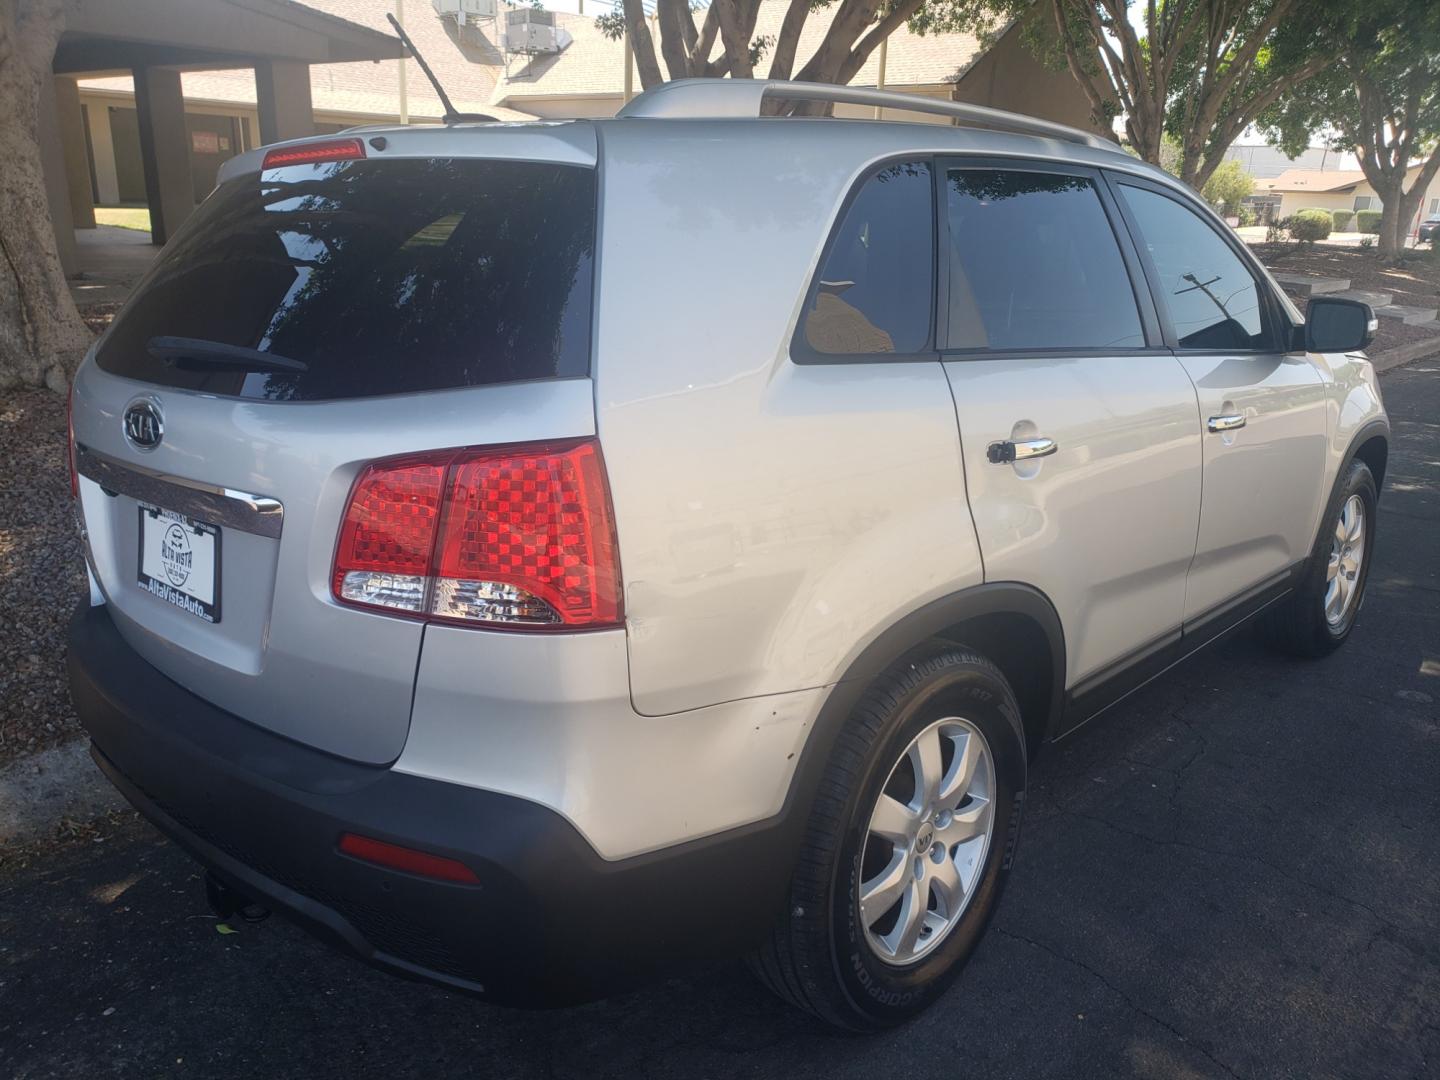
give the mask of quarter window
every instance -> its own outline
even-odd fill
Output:
[[[934,202],[932,172],[925,161],[890,165],[869,179],[851,204],[827,254],[803,324],[806,342],[816,352],[832,355],[902,354],[920,352],[929,346],[933,293]]]
[[[1026,170],[953,169],[947,174],[946,193],[949,224],[949,304],[947,348],[958,350],[1132,349],[1146,345],[1131,281],[1094,181],[1084,176]]]
[[[1270,347],[1272,340],[1258,284],[1241,259],[1209,224],[1179,201],[1149,190],[1122,184],[1120,189],[1135,218],[1158,279],[1161,302],[1169,314],[1180,348],[1216,350],[1257,350]]]

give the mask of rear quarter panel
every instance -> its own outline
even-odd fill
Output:
[[[874,162],[914,147],[914,127],[856,125],[865,139],[863,150],[805,123],[626,121],[604,126],[595,374],[597,419],[614,498],[624,577],[633,704],[641,714],[671,713],[734,699],[828,685],[872,637],[919,605],[983,580],[964,490],[958,433],[944,372],[937,361],[802,366],[789,362],[789,342],[828,230],[849,187]]]

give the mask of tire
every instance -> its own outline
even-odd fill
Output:
[[[1372,473],[1364,461],[1354,460],[1347,468],[1330,501],[1301,583],[1294,592],[1265,618],[1264,631],[1270,645],[1286,655],[1315,659],[1330,654],[1347,640],[1358,618],[1372,561],[1377,521],[1377,490]],[[1331,599],[1332,572],[1345,573],[1345,554],[1358,550],[1360,557],[1341,611],[1327,610],[1327,600]],[[1339,530],[1347,512],[1353,513],[1359,507],[1361,536],[1347,546],[1341,544]]]
[[[981,937],[1003,890],[1018,834],[1026,774],[1025,741],[1016,697],[998,669],[988,659],[958,647],[938,644],[932,651],[911,657],[882,674],[866,692],[838,736],[822,778],[791,884],[787,909],[764,946],[750,959],[751,967],[774,993],[838,1028],[872,1032],[907,1021],[935,1001],[955,979]],[[909,792],[920,811],[902,819],[915,836],[906,848],[871,831],[872,818],[887,790],[898,804]],[[941,761],[939,793],[926,817],[916,761]],[[896,881],[881,867],[895,867],[900,859],[901,899],[883,915],[881,883]],[[920,911],[921,929],[907,952],[907,911]],[[956,796],[966,770],[956,764],[961,757],[973,763],[965,797]],[[862,916],[861,887],[868,888],[869,918]],[[979,840],[986,804],[990,812],[987,836]],[[923,910],[914,901],[923,888],[928,891]],[[971,831],[978,835],[951,846],[950,841]],[[936,808],[948,801],[959,800],[953,812]],[[887,939],[899,951],[885,956]]]

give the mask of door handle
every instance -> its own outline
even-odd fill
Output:
[[[1007,464],[1050,456],[1058,451],[1058,444],[1053,440],[1043,436],[1030,439],[1015,441],[1003,441],[991,443],[986,450],[989,462],[996,464]]]
[[[1207,429],[1213,433],[1235,430],[1246,426],[1246,417],[1242,414],[1230,414],[1210,417],[1207,422]]]

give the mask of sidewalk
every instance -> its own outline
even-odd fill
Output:
[[[152,245],[150,232],[98,224],[94,229],[76,230],[76,235],[80,272],[70,279],[70,289],[75,302],[81,306],[110,302],[123,302],[139,279],[148,269],[160,249]]]

